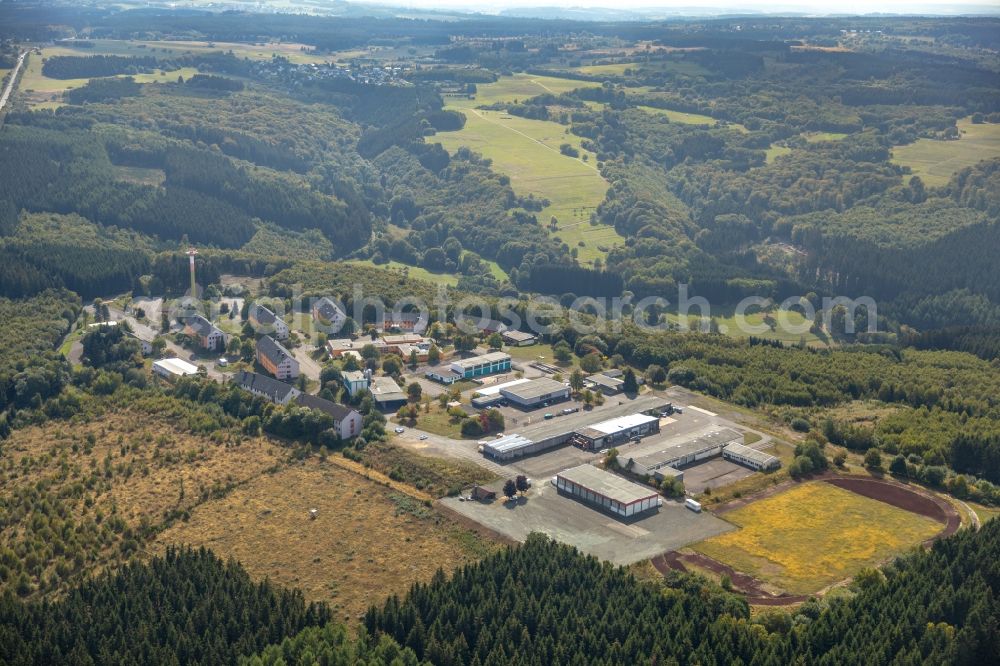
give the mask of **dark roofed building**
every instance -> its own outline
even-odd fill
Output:
[[[291,379],[299,376],[299,363],[286,348],[269,336],[263,336],[256,341],[256,354],[258,363],[278,379]]]
[[[322,412],[332,417],[334,421],[334,427],[338,432],[341,439],[346,440],[351,439],[359,434],[362,426],[362,418],[359,412],[353,408],[309,394],[301,393],[295,399],[300,406]]]
[[[262,374],[244,371],[240,371],[234,375],[232,382],[251,393],[261,396],[276,404],[283,405],[287,404],[301,394],[299,390],[287,384]]]
[[[189,336],[196,339],[203,349],[215,351],[221,350],[225,343],[225,336],[223,332],[201,315],[193,315],[185,319],[184,333]]]

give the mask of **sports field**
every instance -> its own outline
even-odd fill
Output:
[[[480,105],[527,98],[546,92],[570,90],[581,85],[578,81],[524,75],[503,78],[497,83],[480,85],[475,100],[449,100],[449,108],[462,111],[467,119],[462,131],[437,133],[431,141],[439,141],[450,153],[464,146],[492,160],[494,170],[510,177],[512,189],[520,195],[533,194],[551,203],[537,215],[540,224],[547,226],[554,215],[559,229],[553,233],[572,248],[577,248],[581,263],[604,257],[608,249],[624,241],[610,226],[590,224],[590,216],[604,197],[609,185],[596,169],[596,155],[582,148],[580,138],[569,133],[568,128],[555,122],[522,118],[505,112],[477,109]],[[561,154],[561,144],[569,144],[579,151],[580,157],[574,158]]]
[[[812,482],[803,484],[724,514],[724,518],[742,529],[717,536],[692,546],[697,551],[792,594],[811,594],[855,574],[862,568],[875,566],[888,558],[941,532],[943,525],[932,519],[824,482]]]
[[[940,186],[946,185],[955,172],[989,158],[1000,156],[1000,124],[974,124],[967,118],[957,122],[962,137],[958,140],[944,140],[922,139],[908,145],[895,147],[892,151],[892,161],[897,164],[910,167],[913,173],[919,176],[927,185]]]

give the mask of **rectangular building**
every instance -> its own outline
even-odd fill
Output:
[[[643,414],[633,414],[601,422],[579,430],[574,433],[574,443],[588,450],[599,450],[620,444],[636,437],[641,438],[659,432],[659,418]]]
[[[659,448],[645,447],[631,453],[630,458],[626,461],[619,459],[625,468],[636,474],[657,476],[658,471],[668,467],[679,468],[709,458],[720,455],[726,446],[735,441],[742,441],[742,435],[731,429],[722,429],[709,432],[685,441],[669,445],[663,445]]]
[[[374,377],[370,380],[369,389],[376,404],[380,409],[385,410],[394,411],[408,402],[407,397],[393,378],[384,376]]]
[[[222,351],[225,346],[225,336],[223,332],[206,319],[200,315],[194,315],[186,318],[185,322],[184,333],[198,342],[199,346],[206,350],[213,351]]]
[[[341,439],[346,441],[354,438],[360,433],[362,426],[362,416],[358,411],[350,407],[309,394],[301,393],[295,397],[296,403],[304,407],[324,413],[332,417],[334,423],[333,427]]]
[[[489,440],[482,447],[484,456],[500,462],[506,462],[527,456],[542,451],[544,442],[537,443],[521,435],[511,434],[498,439]]]
[[[512,346],[529,346],[535,344],[536,340],[536,336],[531,333],[515,330],[507,330],[502,333],[502,338],[505,344]]]
[[[465,359],[457,359],[452,361],[449,367],[452,372],[466,379],[509,371],[511,367],[511,356],[503,352],[494,352]]]
[[[369,375],[366,371],[345,371],[340,375],[349,395],[353,396],[362,391],[368,390],[370,382]]]
[[[195,375],[198,373],[198,367],[179,358],[168,358],[159,360],[153,362],[152,367],[153,372],[169,381],[173,381],[181,377]]]
[[[626,519],[635,517],[646,512],[656,510],[659,505],[658,493],[653,489],[639,485],[589,464],[584,464],[559,472],[554,478],[554,484],[561,493],[565,493],[620,518]]]
[[[257,334],[265,334],[273,336],[276,340],[286,340],[289,336],[289,328],[286,323],[271,310],[263,305],[257,304],[252,304],[248,311],[248,319]]]
[[[781,462],[777,457],[752,448],[737,441],[731,441],[722,451],[723,458],[737,463],[758,471],[767,470],[773,470],[781,467]]]
[[[263,374],[244,371],[240,371],[234,375],[232,382],[244,390],[264,398],[276,404],[283,405],[287,404],[299,396],[301,392],[294,387]]]
[[[279,343],[268,335],[258,339],[256,345],[256,355],[258,363],[268,372],[278,379],[292,379],[299,376],[299,363],[290,352]]]
[[[322,297],[315,302],[312,307],[312,314],[316,328],[320,331],[329,334],[337,333],[342,329],[347,317],[341,306],[331,299],[327,297]]]
[[[570,395],[570,387],[562,383],[549,378],[539,378],[512,386],[508,386],[500,389],[499,393],[513,404],[526,409],[536,408],[547,403],[562,401],[568,399]]]
[[[590,388],[598,390],[607,395],[615,395],[621,393],[624,389],[624,381],[617,377],[612,377],[602,373],[598,373],[585,378],[585,384]]]

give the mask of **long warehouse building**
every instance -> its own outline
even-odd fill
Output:
[[[758,471],[765,470],[771,470],[780,468],[781,464],[780,460],[776,457],[762,451],[757,450],[738,442],[733,442],[726,445],[722,453],[723,458]]]
[[[574,443],[588,450],[597,450],[616,445],[637,437],[642,438],[659,432],[659,417],[639,413],[620,417],[600,422],[576,431],[574,435]]]
[[[637,475],[651,475],[659,478],[664,475],[659,471],[669,468],[677,468],[712,457],[720,455],[729,444],[742,441],[743,437],[739,432],[727,428],[709,432],[689,440],[659,448],[645,447],[632,452],[625,467]]]
[[[656,510],[660,504],[657,491],[640,485],[589,464],[585,464],[559,472],[552,480],[559,491],[605,511],[619,518],[628,519],[650,511]]]
[[[527,382],[502,388],[499,393],[512,403],[520,407],[528,409],[538,407],[544,404],[567,400],[570,395],[570,387],[560,382],[547,378],[538,378]]]

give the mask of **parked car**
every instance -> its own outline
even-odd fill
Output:
[[[393,431],[397,434],[401,434],[405,432],[405,429],[402,427],[396,427]]]
[[[428,436],[425,434],[423,434],[419,436],[419,440],[423,441],[428,439]]]
[[[545,413],[543,418],[546,420],[548,420],[554,418],[554,414],[550,413]]]

